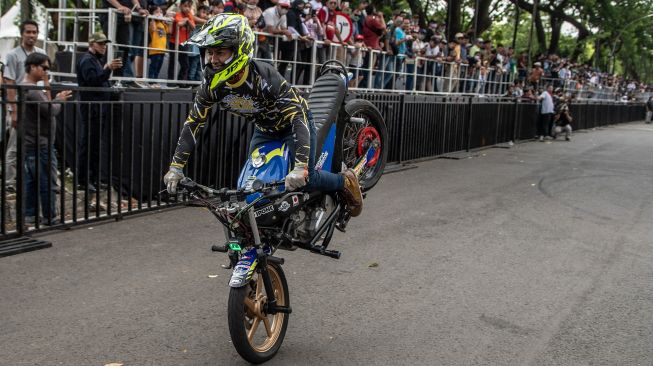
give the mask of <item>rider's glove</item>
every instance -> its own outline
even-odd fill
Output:
[[[304,166],[295,167],[285,178],[285,184],[286,190],[290,191],[298,189],[306,185],[307,183],[307,178],[308,172]]]
[[[178,168],[174,167],[170,167],[168,172],[165,175],[163,179],[169,194],[175,194],[176,192],[177,185],[180,180],[184,178],[184,175],[182,170]]]

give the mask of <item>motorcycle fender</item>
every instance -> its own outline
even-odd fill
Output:
[[[255,248],[251,248],[243,254],[234,268],[229,284],[230,287],[237,288],[242,287],[249,283],[252,278],[258,262]]]

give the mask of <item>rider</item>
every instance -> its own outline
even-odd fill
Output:
[[[245,16],[231,13],[221,13],[209,20],[188,42],[206,50],[208,62],[203,72],[203,81],[195,97],[193,105],[182,130],[169,170],[163,178],[169,193],[174,194],[178,183],[184,176],[182,171],[197,140],[199,129],[204,126],[211,106],[216,103],[223,109],[240,116],[255,124],[255,130],[250,146],[250,152],[263,142],[271,140],[283,140],[294,154],[294,166],[285,178],[286,189],[291,190],[302,188],[319,191],[341,191],[351,216],[358,216],[362,210],[362,196],[357,176],[351,169],[339,174],[315,169],[316,132],[311,112],[306,101],[294,87],[270,64],[252,60],[254,35]]]

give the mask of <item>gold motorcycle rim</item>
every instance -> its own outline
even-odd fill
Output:
[[[245,315],[244,320],[248,341],[253,350],[259,353],[264,353],[273,348],[280,336],[284,323],[286,314],[281,313],[273,314],[265,314],[264,307],[267,299],[262,276],[257,273],[248,286],[249,290],[245,297],[244,304]],[[284,290],[280,277],[276,269],[272,266],[268,266],[268,272],[270,277],[276,300],[277,306],[286,306],[286,302]]]

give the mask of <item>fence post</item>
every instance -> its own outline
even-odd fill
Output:
[[[510,141],[517,141],[518,137],[517,132],[518,112],[519,106],[518,102],[519,103],[517,99],[515,99],[513,103],[514,104],[513,123],[513,127],[512,140]]]
[[[472,110],[473,103],[472,102],[473,97],[469,96],[471,97],[468,97],[468,107],[466,123],[467,123],[467,129],[465,129],[467,136],[466,135],[467,141],[466,151],[469,152],[470,150],[471,142],[472,120],[473,115]]]
[[[18,108],[17,117],[16,144],[17,151],[16,164],[16,183],[16,202],[16,228],[18,236],[22,236],[24,233],[24,180],[23,165],[24,158],[23,139],[25,124],[23,120],[25,115],[24,91],[22,87],[18,87],[17,92],[16,107]],[[39,215],[38,210],[35,215]]]
[[[314,62],[311,62],[310,71],[310,84],[311,88],[314,84],[315,80],[316,67],[317,53],[317,45],[316,41],[312,41],[311,56],[311,60]]]
[[[405,105],[406,103],[405,98],[405,94],[400,94],[400,125],[398,130],[400,138],[399,139],[399,148],[398,163],[401,164],[403,159],[404,152],[404,148],[405,124]]]
[[[149,16],[143,16],[144,28],[144,42],[143,55],[142,78],[147,79],[149,75],[148,71],[148,67],[149,47],[148,48],[149,40]],[[158,74],[157,77],[158,79]]]

